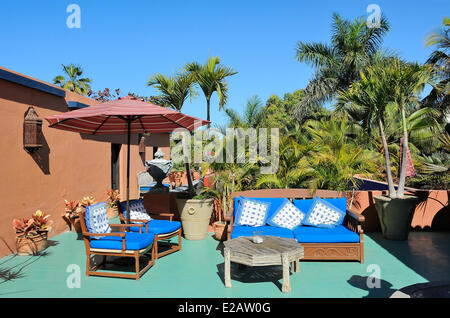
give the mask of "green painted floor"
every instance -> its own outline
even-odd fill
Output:
[[[86,259],[83,240],[78,240],[76,233],[66,232],[50,239],[50,247],[40,256],[18,256],[10,255],[0,259],[0,297],[151,297],[174,298],[220,298],[225,297],[266,298],[285,297],[289,298],[370,297],[388,297],[396,290],[408,285],[430,281],[450,281],[450,233],[412,232],[408,241],[402,242],[385,241],[379,233],[365,235],[365,263],[351,262],[301,262],[300,272],[290,274],[292,291],[286,295],[281,292],[282,273],[281,266],[239,269],[237,265],[232,264],[232,288],[225,288],[223,282],[223,257],[221,253],[221,245],[210,236],[203,241],[189,241],[183,239],[182,251],[163,257],[138,281],[125,279],[85,276],[85,265]],[[76,274],[73,268],[81,270],[79,288],[70,285]],[[369,276],[379,274],[381,280],[379,285],[372,288],[367,287],[374,280]]]

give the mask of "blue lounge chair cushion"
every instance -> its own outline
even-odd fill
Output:
[[[109,223],[109,219],[107,213],[106,202],[102,202],[86,207],[85,221],[88,232],[93,233],[99,234],[104,233],[108,233],[112,232]],[[97,239],[102,238],[98,236],[93,236],[90,238]]]
[[[341,225],[343,221],[346,214],[346,209],[342,210],[335,206],[329,202],[316,196],[311,204],[310,208],[302,222],[305,225],[320,227],[324,227],[329,228]]]
[[[152,220],[148,222],[148,231],[156,235],[171,233],[181,228],[181,223],[177,221],[161,220],[152,219]],[[135,232],[139,232],[139,227],[132,226],[134,227],[130,227],[130,231]],[[143,224],[142,231],[143,232],[145,232],[146,227]]]
[[[360,240],[358,234],[350,230],[342,225],[340,225],[333,228],[323,228],[307,226],[301,226],[292,231],[294,235],[296,240],[300,243],[358,243]]]
[[[154,240],[154,233],[143,233],[143,234],[131,232],[126,232],[125,240],[126,250],[140,250],[145,248],[152,244]],[[118,236],[106,236],[96,240],[90,241],[90,248],[122,250],[122,238]]]
[[[269,226],[268,225],[257,227],[246,226],[234,225],[233,230],[231,234],[231,239],[243,236],[245,237],[249,237],[253,236],[253,231],[262,231],[262,235],[267,235],[286,238],[294,239],[294,235],[292,231],[288,229],[284,228]]]

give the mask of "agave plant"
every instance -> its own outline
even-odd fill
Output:
[[[92,205],[94,205],[96,202],[95,198],[92,196],[85,196],[87,197],[83,197],[80,203],[81,206],[85,208],[86,207]]]

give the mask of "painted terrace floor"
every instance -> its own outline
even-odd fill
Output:
[[[128,279],[85,276],[86,259],[83,240],[78,240],[76,233],[66,232],[50,239],[50,245],[41,256],[18,256],[10,255],[0,259],[0,297],[114,297],[202,298],[223,298],[227,297],[246,298],[330,298],[389,297],[396,290],[412,284],[433,281],[450,281],[450,233],[413,232],[410,236],[410,240],[403,242],[385,241],[378,232],[365,235],[365,263],[351,262],[300,262],[300,273],[291,273],[292,292],[285,294],[281,293],[282,273],[281,266],[239,269],[237,265],[232,263],[232,288],[225,288],[223,281],[224,265],[222,251],[222,245],[210,236],[201,241],[190,241],[183,239],[181,251],[162,258],[137,281]],[[69,288],[67,284],[73,269],[73,264],[78,265],[81,270],[81,279],[79,288]],[[366,281],[379,270],[381,281],[379,288],[369,288]],[[124,268],[132,270],[133,264]]]

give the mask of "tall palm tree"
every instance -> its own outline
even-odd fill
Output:
[[[225,108],[225,112],[228,119],[228,127],[241,128],[257,128],[261,122],[263,117],[262,104],[261,100],[256,94],[248,99],[242,115],[237,112],[233,109],[229,108]]]
[[[204,65],[202,65],[196,62],[191,62],[186,64],[185,69],[200,87],[206,99],[207,109],[207,120],[210,121],[210,104],[213,93],[216,92],[219,100],[219,109],[222,109],[226,105],[228,97],[228,84],[226,81],[227,77],[237,74],[237,72],[230,67],[227,67],[220,64],[220,57],[209,57]]]
[[[163,106],[172,108],[180,112],[184,103],[188,97],[191,99],[197,95],[194,86],[193,78],[185,74],[178,74],[171,77],[158,73],[152,76],[151,76],[147,83],[147,86],[151,86],[156,88],[160,93],[158,97],[161,104]]]
[[[443,121],[445,120],[445,116],[450,116],[450,18],[443,18],[442,27],[439,31],[436,31],[428,35],[426,39],[426,46],[432,46],[436,47],[436,50],[432,52],[426,63],[433,66],[440,78],[439,82],[423,100],[423,105],[436,108],[442,112]]]
[[[147,86],[152,86],[157,88],[162,93],[158,97],[161,102],[162,106],[169,107],[181,112],[181,110],[186,99],[189,97],[191,98],[197,94],[193,86],[193,82],[192,78],[186,74],[181,74],[171,77],[158,73],[152,76],[151,76],[147,83]],[[191,170],[189,162],[185,161],[185,167],[187,175],[188,187],[188,191],[190,195],[194,195],[193,183],[191,177]]]
[[[338,14],[334,13],[332,27],[331,43],[327,44],[314,42],[312,43],[299,42],[296,51],[296,57],[299,62],[304,62],[314,67],[316,71],[314,76],[310,81],[305,89],[306,93],[296,109],[296,113],[300,120],[307,116],[310,111],[317,107],[317,105],[332,100],[336,95],[340,91],[346,90],[352,83],[360,78],[360,72],[369,64],[381,45],[384,35],[389,31],[390,27],[385,16],[381,17],[379,28],[371,28],[367,26],[366,20],[362,17],[357,19],[352,22],[343,18]]]
[[[380,58],[372,65],[367,68],[365,73],[361,73],[360,80],[352,84],[348,90],[342,91],[339,94],[340,105],[337,109],[346,108],[354,116],[359,117],[363,126],[370,131],[370,127],[374,126],[378,126],[379,131],[382,141],[385,159],[386,171],[390,198],[403,197],[406,175],[406,150],[408,146],[408,131],[407,112],[412,111],[419,101],[418,95],[425,85],[431,81],[433,76],[430,68],[426,66],[421,66],[416,63],[406,63],[396,58]],[[401,129],[403,137],[403,149],[405,149],[402,154],[398,191],[395,190],[391,171],[391,164],[388,146],[385,131],[386,110],[390,107],[394,107],[401,122]]]
[[[91,88],[90,83],[91,85],[91,79],[87,78],[81,78],[83,71],[81,67],[73,64],[67,65],[62,65],[64,74],[68,77],[67,79],[62,75],[56,76],[53,80],[54,84],[58,85],[63,88],[76,93],[83,95],[87,95]]]

